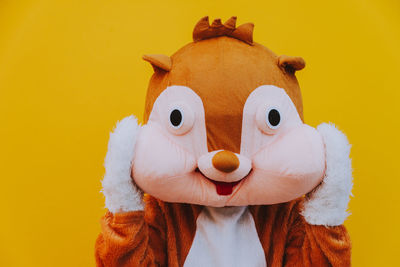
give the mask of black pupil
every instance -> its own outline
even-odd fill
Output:
[[[275,109],[271,109],[268,114],[268,120],[271,125],[275,127],[276,126],[280,123],[280,115],[279,111]]]
[[[172,125],[176,127],[180,125],[182,121],[182,115],[181,111],[180,111],[176,109],[175,109],[171,112],[170,116],[170,120]]]

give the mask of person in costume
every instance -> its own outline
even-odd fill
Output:
[[[107,212],[101,221],[101,232],[96,242],[95,253],[97,266],[339,266],[350,266],[351,242],[343,223],[348,216],[347,207],[351,195],[352,175],[349,144],[345,135],[332,124],[321,124],[316,129],[304,123],[301,93],[295,73],[306,66],[301,57],[279,56],[260,44],[253,42],[253,24],[249,23],[236,27],[236,16],[223,23],[218,18],[210,24],[207,16],[197,23],[193,32],[193,40],[170,57],[163,55],[147,55],[142,57],[155,68],[147,92],[143,125],[139,125],[132,115],[119,122],[110,137],[105,163],[106,174],[102,183]]]

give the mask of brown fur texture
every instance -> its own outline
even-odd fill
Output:
[[[166,57],[146,58],[153,65],[155,72],[150,81],[146,101],[144,123],[148,120],[155,100],[166,87],[172,85],[183,85],[189,87],[199,95],[204,103],[208,146],[209,151],[221,149],[239,153],[240,147],[243,106],[250,93],[260,85],[275,85],[286,90],[296,107],[301,118],[303,118],[303,110],[300,89],[294,73],[304,67],[304,59],[284,56],[280,57],[261,45],[249,41],[250,35],[248,25],[243,36],[232,36],[235,26],[231,18],[223,28],[221,22],[216,22],[208,28],[203,19],[196,27],[194,34],[195,41],[183,47],[171,57],[172,67]],[[203,207],[195,205],[164,202],[146,194],[144,201],[146,210],[117,214],[107,213],[101,221],[102,231],[96,242],[96,258],[97,266],[183,266],[193,241],[196,230],[196,220]],[[350,266],[351,247],[349,237],[344,226],[328,227],[308,224],[301,214],[304,197],[290,202],[274,205],[250,207],[268,266]]]
[[[145,211],[139,211],[122,214],[115,214],[107,213],[102,220],[102,232],[96,242],[96,258],[97,266],[169,266],[174,267],[183,266],[193,241],[196,229],[196,220],[203,207],[195,205],[166,203],[147,195],[145,199]],[[317,266],[350,266],[351,250],[350,239],[344,226],[329,227],[310,225],[306,223],[300,214],[303,198],[287,203],[264,206],[254,206],[250,207],[261,243],[264,250],[267,266],[275,267],[282,266],[302,266],[306,267]]]

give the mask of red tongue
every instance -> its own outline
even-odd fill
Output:
[[[231,194],[233,190],[233,186],[229,184],[222,185],[216,184],[216,186],[217,194],[222,195],[229,195]]]
[[[222,195],[228,195],[232,194],[233,188],[236,185],[241,181],[239,181],[231,183],[222,182],[214,181],[213,182],[216,186],[217,194]]]

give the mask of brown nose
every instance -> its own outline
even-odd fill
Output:
[[[225,150],[221,151],[220,151],[213,156],[212,161],[213,166],[218,170],[223,172],[228,173],[232,172],[238,168],[240,163],[238,157],[232,152]]]

